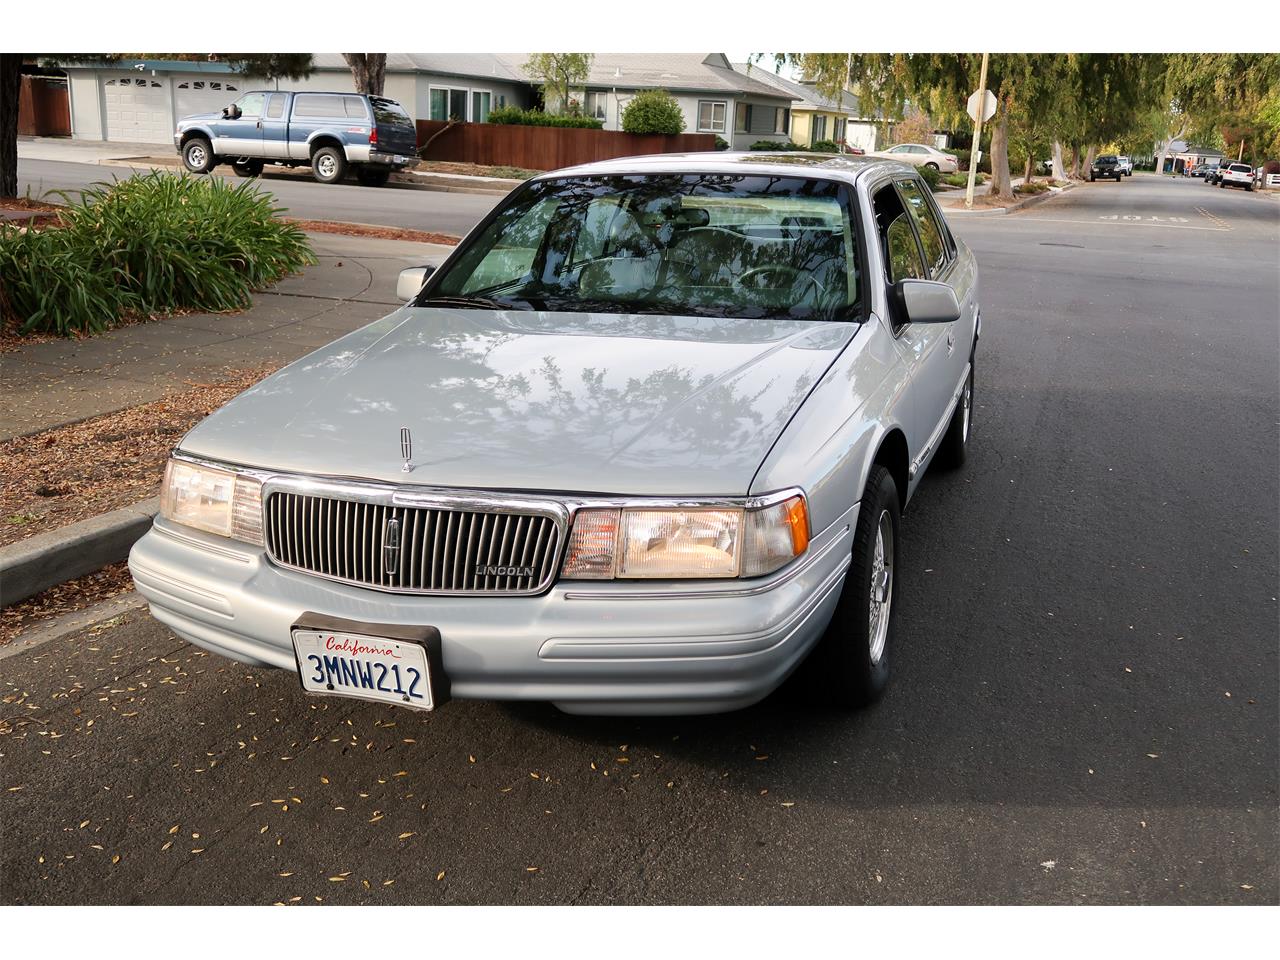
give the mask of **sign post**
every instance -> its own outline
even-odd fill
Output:
[[[986,88],[989,54],[984,52],[981,64],[979,84],[979,89],[968,99],[968,112],[975,122],[975,130],[971,150],[970,167],[966,191],[965,208],[972,209],[977,168],[980,158],[979,147],[983,122],[994,114],[996,105],[995,97]]]

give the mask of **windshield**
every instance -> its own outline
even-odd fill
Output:
[[[479,307],[532,310],[674,314],[751,318],[848,319],[855,314],[859,295],[856,248],[847,205],[836,182],[798,177],[733,174],[674,174],[579,177],[533,182],[513,199],[430,285],[420,301],[469,298]]]

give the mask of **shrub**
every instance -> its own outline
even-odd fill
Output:
[[[759,140],[754,142],[749,146],[749,150],[754,151],[760,151],[775,152],[801,150],[802,148],[790,141]]]
[[[928,166],[921,166],[916,168],[931,190],[937,187],[940,177],[940,172]]]
[[[66,335],[102,331],[123,319],[186,310],[227,311],[248,307],[252,291],[316,261],[305,235],[298,227],[277,219],[271,196],[249,181],[234,186],[221,177],[174,176],[157,172],[87,188],[62,213],[63,226],[25,231],[0,224],[0,275],[5,278],[0,320],[5,329]]]
[[[625,132],[641,134],[662,134],[671,135],[683,133],[685,122],[678,103],[666,90],[649,90],[637,93],[627,104],[623,112],[622,127]]]
[[[720,151],[724,151],[730,149],[730,143],[722,137],[716,134],[715,139],[715,150]]]
[[[816,141],[808,149],[813,152],[832,153],[839,153],[839,145],[834,141],[825,139]]]
[[[550,114],[537,110],[525,110],[512,106],[496,108],[490,111],[486,122],[496,124],[602,129],[604,122],[595,118],[578,115],[564,115]]]
[[[1015,189],[1015,193],[1030,195],[1040,194],[1050,189],[1047,183],[1038,182],[1022,183]]]

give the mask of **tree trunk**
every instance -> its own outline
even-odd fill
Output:
[[[1087,179],[1097,153],[1097,147],[1091,144],[1087,149],[1081,170],[1081,177]]]
[[[379,96],[383,93],[385,77],[386,53],[374,54],[344,53],[343,56],[351,71],[357,92]]]
[[[1063,148],[1060,141],[1056,140],[1053,142],[1052,161],[1053,166],[1052,175],[1053,179],[1064,182],[1068,180],[1068,173],[1064,166],[1063,155]]]
[[[1014,198],[1009,168],[1008,149],[1008,126],[1007,113],[1001,109],[996,122],[992,127],[991,150],[991,184],[989,196],[996,199],[1010,200]]]
[[[1034,166],[1033,151],[1029,149],[1027,154],[1024,171],[1024,176],[1023,180],[1024,184],[1028,184],[1032,182],[1034,177]]]
[[[1071,147],[1071,166],[1069,172],[1069,177],[1076,180],[1081,179],[1080,152],[1080,147],[1074,143]]]
[[[21,75],[20,69],[23,55],[15,53],[2,53],[0,57],[0,198],[17,197],[17,133]]]

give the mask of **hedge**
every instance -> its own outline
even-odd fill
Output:
[[[494,124],[603,129],[603,122],[599,119],[578,115],[567,115],[549,114],[536,110],[523,110],[517,107],[499,107],[490,111],[486,122]]]

